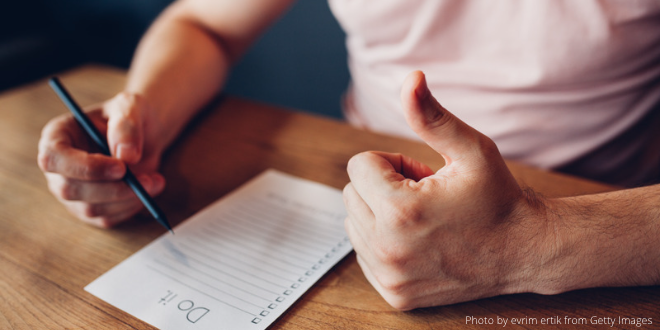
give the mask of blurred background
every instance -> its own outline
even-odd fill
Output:
[[[8,89],[84,63],[101,63],[127,69],[133,52],[141,36],[156,17],[171,1],[167,0],[38,0],[9,1],[4,0],[0,12],[0,91]],[[225,90],[229,93],[341,119],[340,98],[348,83],[349,78],[343,32],[330,12],[326,1],[298,1],[254,46],[233,71]]]

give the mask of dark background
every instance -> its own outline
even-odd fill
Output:
[[[127,68],[138,41],[158,13],[172,1],[168,0],[39,0],[10,1],[0,1],[0,90],[5,90],[84,63],[101,63]],[[330,12],[326,1],[304,0],[296,3],[254,46],[234,70],[226,88],[227,92],[266,102],[340,118],[340,97],[349,81],[343,32]]]

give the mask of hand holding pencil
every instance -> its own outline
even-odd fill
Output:
[[[162,175],[157,172],[164,146],[159,144],[159,138],[154,114],[146,102],[139,96],[126,93],[120,93],[100,106],[94,108],[86,114],[100,134],[107,138],[108,150],[111,156],[105,155],[70,114],[61,115],[53,119],[44,127],[39,144],[39,165],[45,173],[50,190],[67,208],[74,215],[87,223],[106,228],[111,227],[130,218],[143,208],[143,203],[133,189],[123,182],[130,164],[138,182],[144,189],[145,195],[155,196],[164,190],[165,181]]]

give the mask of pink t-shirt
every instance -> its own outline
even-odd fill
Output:
[[[406,124],[400,103],[400,87],[407,74],[418,69],[425,72],[430,89],[443,106],[467,123],[494,140],[504,157],[544,168],[557,168],[597,179],[630,185],[656,179],[660,168],[660,147],[651,141],[660,134],[660,45],[660,0],[522,0],[518,1],[452,0],[330,0],[330,7],[346,32],[352,82],[345,96],[345,113],[350,123],[373,130],[413,138],[418,138]]]

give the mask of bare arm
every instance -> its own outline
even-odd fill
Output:
[[[165,178],[157,172],[162,153],[171,143],[191,117],[221,89],[232,63],[236,61],[265,28],[275,20],[294,0],[182,0],[171,5],[156,21],[141,41],[130,69],[128,82],[125,90],[95,109],[89,110],[89,115],[101,131],[106,134],[112,157],[94,153],[85,136],[71,116],[65,115],[53,119],[44,127],[39,144],[39,166],[44,171],[51,191],[77,218],[97,226],[110,227],[131,217],[143,207],[137,198],[121,180],[129,164],[145,188],[151,195],[158,195],[165,188]]]
[[[537,265],[538,283],[531,288],[540,293],[556,293],[588,287],[655,285],[660,284],[660,185],[624,190],[600,194],[547,200],[541,210],[555,234],[551,244],[546,248],[552,252],[538,258],[541,263]]]
[[[126,90],[143,96],[152,107],[156,109],[164,131],[161,136],[167,137],[167,145],[176,136],[185,122],[221,89],[231,67],[262,32],[289,7],[293,0],[250,0],[242,1],[220,0],[183,0],[173,4],[161,15],[149,30],[141,42],[132,63]]]

